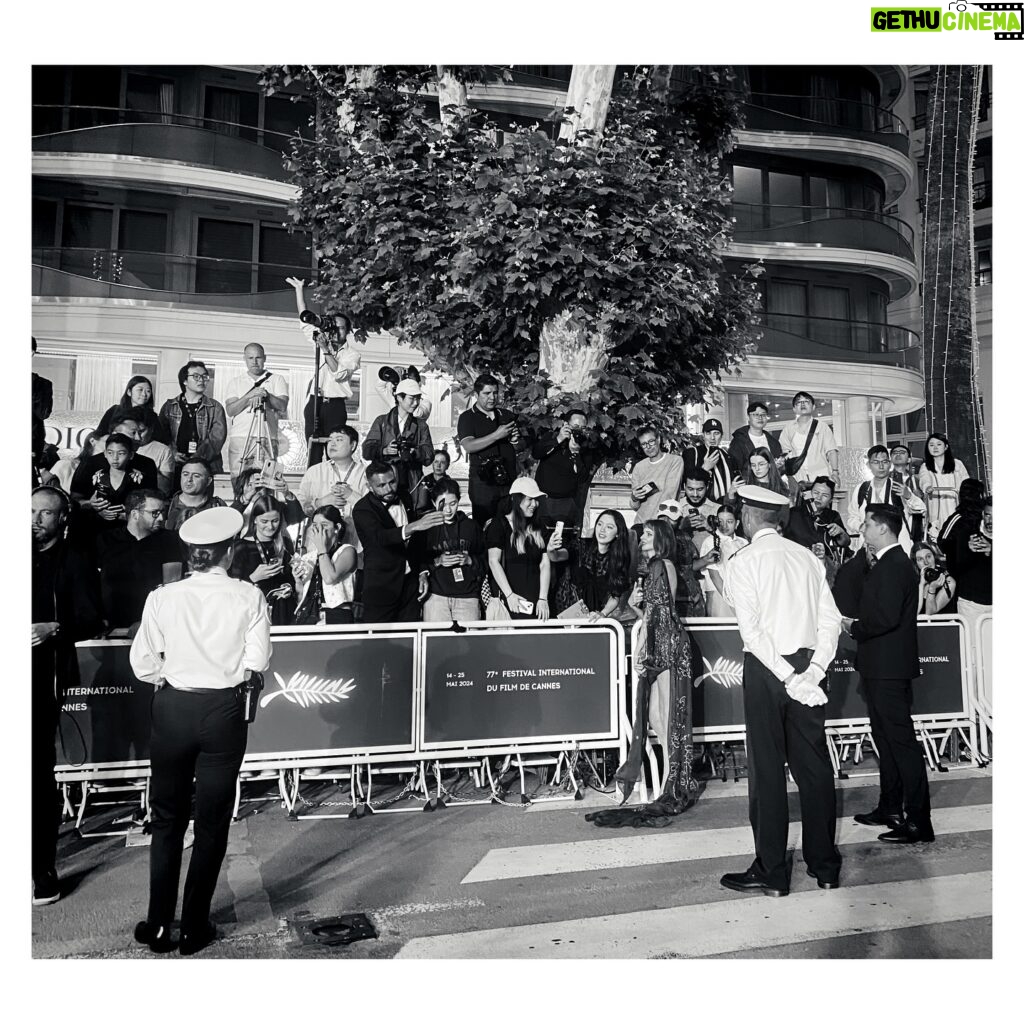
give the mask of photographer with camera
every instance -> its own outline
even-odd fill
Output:
[[[363,457],[369,462],[382,462],[392,465],[395,471],[399,495],[409,497],[423,475],[422,467],[432,461],[434,448],[428,425],[424,420],[416,417],[415,412],[419,405],[422,392],[420,386],[411,378],[399,382],[395,390],[395,405],[388,413],[378,416],[370,427],[362,446]]]
[[[266,355],[262,345],[253,342],[245,347],[243,355],[247,372],[233,379],[229,384],[225,401],[225,409],[230,421],[228,436],[228,466],[231,477],[235,479],[244,467],[242,460],[248,457],[252,464],[260,465],[266,458],[276,458],[278,450],[278,421],[286,416],[289,400],[288,385],[283,376],[265,369]],[[270,452],[262,451],[259,442],[263,438],[270,441]],[[265,419],[266,434],[262,434],[261,418]]]
[[[956,589],[955,582],[946,570],[941,554],[938,549],[932,542],[925,541],[914,544],[911,556],[918,574],[919,582],[918,615],[931,615],[954,612],[956,608],[954,601]]]
[[[739,508],[729,504],[722,504],[717,514],[708,516],[708,524],[711,534],[704,541],[699,550],[700,559],[705,565],[701,587],[704,593],[707,615],[711,617],[734,617],[735,612],[724,596],[724,573],[726,565],[736,552],[748,544],[746,539],[737,535],[740,519]]]
[[[497,511],[500,502],[509,492],[510,487],[517,474],[517,452],[525,443],[521,436],[513,414],[498,407],[500,384],[492,374],[485,373],[478,376],[474,383],[475,405],[460,415],[456,431],[460,444],[469,456],[469,496],[472,508],[472,518],[483,529]]]
[[[322,460],[323,441],[313,440],[314,422],[316,418],[316,438],[324,438],[347,422],[346,400],[353,397],[350,381],[360,365],[360,355],[347,342],[351,327],[350,319],[343,314],[318,315],[308,310],[304,298],[305,280],[294,277],[285,280],[293,287],[302,330],[308,341],[318,350],[323,361],[318,370],[315,381],[311,379],[304,411],[304,432],[309,448],[308,465],[315,465]]]
[[[541,503],[540,514],[550,523],[561,521],[576,532],[580,529],[588,490],[595,466],[596,456],[587,447],[587,415],[581,410],[575,409],[563,415],[563,422],[557,431],[547,431],[533,447],[532,454],[538,461],[535,478],[539,487],[546,495]]]
[[[223,507],[201,511],[182,527],[181,540],[188,545],[191,576],[153,591],[146,601],[141,626],[131,646],[130,661],[136,677],[157,687],[152,704],[151,769],[151,835],[149,905],[146,920],[136,925],[135,940],[159,954],[178,948],[183,956],[195,953],[217,938],[208,916],[227,844],[237,778],[247,745],[247,723],[252,720],[261,675],[271,664],[270,619],[266,598],[256,586],[227,576],[243,517],[234,509]],[[194,842],[183,894],[180,941],[171,939],[171,924],[175,916],[184,836],[191,815],[195,785]]]

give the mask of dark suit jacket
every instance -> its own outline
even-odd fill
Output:
[[[408,556],[406,543],[402,538],[402,531],[395,523],[383,502],[371,492],[363,496],[353,507],[352,518],[359,539],[363,546],[364,571],[363,580],[363,597],[365,603],[376,605],[397,602],[402,589]],[[406,508],[411,523],[412,517],[406,502]]]
[[[855,666],[861,677],[883,679],[911,679],[920,675],[917,632],[918,579],[910,559],[899,545],[885,553],[865,578],[857,620],[851,628],[851,635],[857,642]]]

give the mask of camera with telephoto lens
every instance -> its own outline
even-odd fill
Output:
[[[416,456],[416,452],[417,446],[414,440],[403,436],[396,439],[398,450],[397,458],[401,461],[412,461]]]
[[[924,579],[926,583],[931,583],[937,580],[943,575],[942,570],[935,567],[927,567],[924,571]]]

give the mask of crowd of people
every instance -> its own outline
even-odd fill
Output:
[[[931,433],[919,466],[904,444],[872,446],[865,457],[870,479],[851,482],[846,521],[833,506],[839,479],[838,446],[830,428],[814,416],[814,397],[803,391],[793,397],[794,416],[777,437],[765,430],[769,408],[755,399],[726,447],[722,423],[711,417],[679,452],[670,451],[657,427],[641,429],[629,484],[630,525],[618,509],[604,509],[586,523],[587,495],[599,461],[587,412],[576,409],[539,437],[501,402],[500,381],[488,372],[476,377],[471,404],[458,420],[456,440],[468,457],[468,493],[449,474],[451,456],[432,440],[417,372],[381,374],[382,392],[392,403],[362,437],[347,421],[344,398],[360,358],[347,345],[348,322],[308,313],[299,280],[293,282],[303,330],[324,357],[305,409],[312,461],[294,493],[274,465],[278,421],[287,415],[289,396],[285,379],[268,370],[261,345],[245,347],[246,373],[231,383],[225,407],[207,394],[210,375],[203,361],[191,360],[178,371],[180,394],[155,409],[153,382],[134,375],[74,458],[59,460],[45,442],[43,423],[53,406],[49,382],[33,374],[33,660],[58,685],[49,692],[34,686],[34,728],[52,737],[61,681],[71,670],[75,640],[99,635],[134,637],[151,592],[188,574],[188,552],[179,532],[196,514],[226,504],[212,490],[226,459],[241,527],[226,573],[261,590],[274,625],[294,625],[608,618],[644,624],[638,664],[651,670],[647,696],[637,695],[636,715],[661,737],[668,768],[665,792],[646,812],[647,822],[681,812],[697,798],[690,764],[689,655],[683,619],[736,616],[726,568],[753,540],[744,524],[741,495],[750,488],[779,502],[775,533],[811,552],[845,616],[871,567],[873,552],[862,540],[871,510],[890,509],[917,576],[917,614],[958,611],[972,620],[992,606],[992,499],[981,482],[969,477],[943,434]],[[52,743],[40,743],[34,777],[52,790]],[[33,870],[40,903],[53,888],[52,854]],[[616,778],[626,796],[639,775],[640,744]],[[45,814],[33,825],[35,835],[55,835],[55,824]]]

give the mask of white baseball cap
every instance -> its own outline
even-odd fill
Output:
[[[536,499],[546,496],[546,492],[541,491],[533,478],[528,476],[517,478],[512,484],[509,491],[509,495],[517,494]]]
[[[422,390],[420,386],[415,380],[409,379],[404,379],[395,387],[395,393],[399,395],[412,395],[417,396],[422,395]]]

